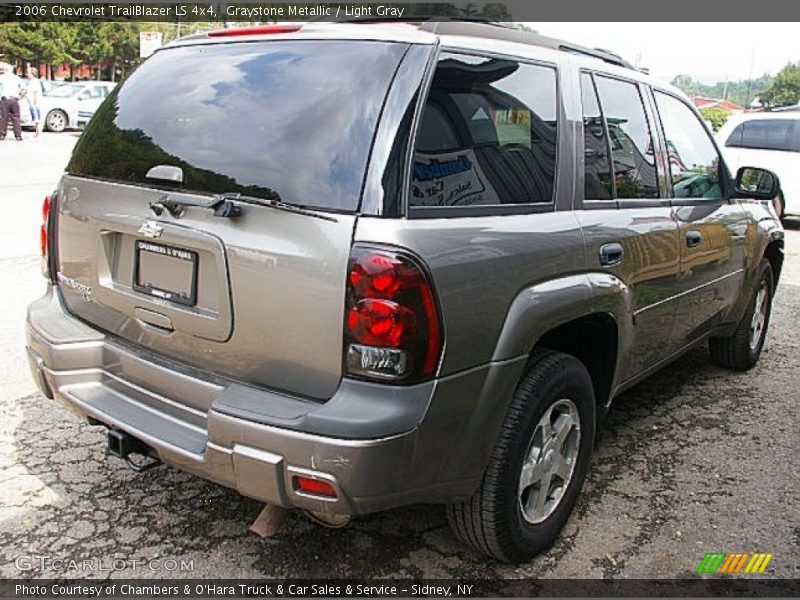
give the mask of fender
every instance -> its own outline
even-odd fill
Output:
[[[598,313],[611,315],[618,324],[618,352],[623,356],[631,347],[633,335],[633,306],[630,289],[618,278],[612,274],[604,272],[588,272],[542,282],[525,288],[519,292],[512,302],[496,345],[492,360],[498,361],[529,354],[541,337],[549,331],[572,320]]]
[[[742,289],[738,298],[730,310],[728,321],[732,323],[730,331],[724,331],[723,334],[730,334],[739,322],[747,309],[748,303],[754,287],[756,271],[761,261],[765,256],[767,247],[774,242],[779,242],[782,251],[785,235],[783,230],[778,221],[771,216],[763,216],[757,222],[749,224],[746,236],[746,256],[745,275]],[[774,273],[774,282],[777,286],[780,273]],[[765,208],[759,207],[764,215],[768,214]]]

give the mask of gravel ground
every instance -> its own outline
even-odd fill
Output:
[[[732,373],[710,365],[705,347],[694,351],[616,401],[598,441],[589,476],[576,509],[555,547],[522,567],[498,564],[461,547],[449,532],[440,506],[418,506],[358,519],[344,530],[327,530],[293,514],[280,534],[265,541],[246,530],[261,506],[228,490],[167,467],[137,475],[106,455],[103,429],[85,424],[35,392],[24,356],[23,322],[26,304],[44,290],[36,254],[40,200],[56,180],[76,136],[46,134],[42,142],[0,143],[0,196],[4,217],[0,225],[0,279],[3,285],[5,314],[0,327],[0,577],[259,577],[592,578],[615,577],[638,578],[691,576],[706,552],[771,552],[775,554],[763,578],[800,578],[800,475],[797,468],[800,372],[800,338],[794,328],[800,320],[800,222],[789,225],[785,273],[775,300],[772,325],[761,363],[749,373]],[[26,557],[44,557],[93,562],[94,570],[64,572],[29,564]],[[191,563],[192,568],[175,572],[169,559]],[[114,558],[127,561],[119,571],[108,568]]]

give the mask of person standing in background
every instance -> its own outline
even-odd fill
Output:
[[[42,82],[38,77],[38,70],[33,67],[28,67],[27,72],[25,96],[30,107],[31,118],[35,127],[35,138],[39,138],[42,128],[40,101],[44,90]]]
[[[0,62],[0,141],[5,139],[7,132],[9,116],[12,122],[15,136],[18,141],[22,141],[20,118],[20,113],[19,100],[24,93],[24,87],[21,78],[14,74],[12,65],[6,63]]]

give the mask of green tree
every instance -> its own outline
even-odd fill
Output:
[[[722,81],[711,84],[704,84],[687,75],[678,75],[670,82],[691,97],[700,96],[728,100],[746,108],[754,98],[761,96],[773,82],[774,78],[767,73],[754,79],[747,79],[735,81]]]
[[[711,123],[714,132],[718,131],[730,116],[730,112],[718,107],[713,107],[709,108],[701,108],[699,111],[705,119]]]
[[[778,73],[773,83],[761,96],[762,100],[770,106],[775,107],[793,105],[800,102],[800,62],[796,63],[789,63]]]

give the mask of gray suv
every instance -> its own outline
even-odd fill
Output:
[[[550,546],[571,512],[586,474],[598,425],[614,397],[699,343],[708,342],[713,362],[738,370],[752,368],[761,353],[783,258],[783,230],[769,202],[779,188],[769,171],[744,167],[732,178],[701,118],[680,92],[634,69],[617,56],[490,24],[427,22],[271,25],[225,30],[184,38],[156,52],[104,102],[82,136],[57,190],[46,201],[41,250],[49,290],[29,307],[27,326],[29,363],[41,391],[108,429],[109,450],[137,469],[165,462],[277,507],[301,509],[325,524],[340,524],[353,516],[421,502],[443,503],[458,538],[501,561],[523,561]]]

